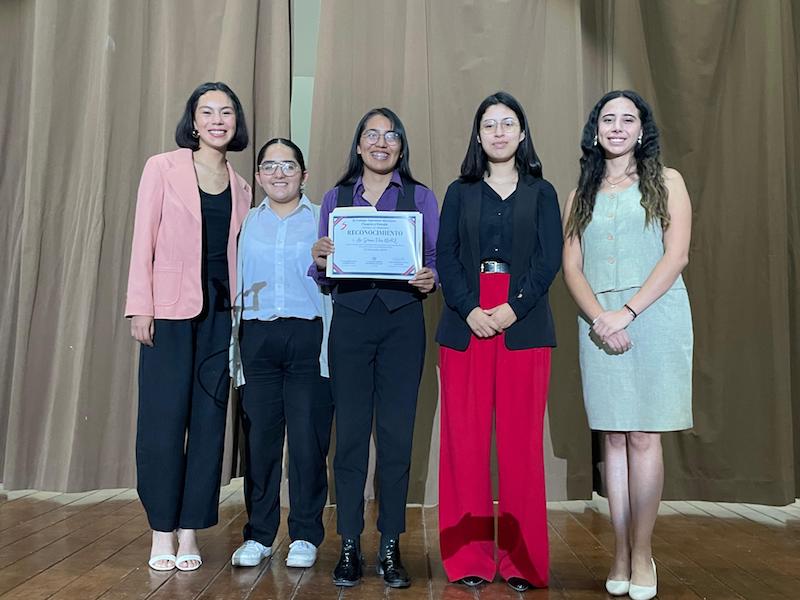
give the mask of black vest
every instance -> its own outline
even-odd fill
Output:
[[[333,301],[361,313],[365,313],[376,296],[381,300],[390,312],[410,303],[423,300],[427,296],[420,292],[406,281],[367,279],[342,279],[337,281],[333,289]],[[403,178],[396,208],[397,211],[418,211],[415,201],[416,184]],[[337,207],[353,207],[353,198],[354,188],[352,184],[337,187]]]

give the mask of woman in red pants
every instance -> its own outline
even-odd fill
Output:
[[[445,304],[438,331],[442,392],[439,520],[441,553],[448,578],[473,587],[494,579],[496,571],[516,591],[548,585],[548,550],[543,461],[543,423],[550,368],[550,352],[556,341],[547,291],[561,265],[562,237],[559,208],[554,188],[543,177],[523,109],[510,94],[500,91],[486,98],[476,111],[468,150],[461,167],[461,177],[450,185],[444,200],[437,249],[437,261]],[[499,474],[499,515],[496,559],[490,461],[493,414],[495,420]]]

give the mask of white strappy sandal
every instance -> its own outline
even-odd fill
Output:
[[[177,564],[177,557],[173,554],[161,554],[150,557],[148,561],[148,565],[152,570],[159,571],[170,571],[176,568]],[[161,561],[172,561],[172,566],[160,566],[156,564]]]
[[[181,571],[193,571],[198,569],[202,564],[202,560],[200,555],[196,554],[185,554],[183,555],[177,556],[175,564],[176,568]],[[198,564],[195,566],[190,566],[184,567],[180,566],[183,562],[188,562],[191,561],[197,561]]]

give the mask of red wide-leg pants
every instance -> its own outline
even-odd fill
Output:
[[[477,576],[492,582],[497,571],[502,578],[521,577],[537,587],[547,586],[549,561],[543,457],[543,425],[550,370],[550,347],[510,351],[505,347],[504,333],[490,338],[472,337],[466,351],[440,347],[441,390],[441,440],[439,486],[439,521],[441,553],[448,580],[455,581],[467,576]],[[480,305],[486,309],[507,301],[509,276],[505,274],[481,274],[480,279]],[[494,513],[490,470],[490,460],[493,412],[495,419],[499,483],[499,499],[497,555],[495,560]]]

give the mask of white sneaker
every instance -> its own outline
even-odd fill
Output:
[[[289,546],[289,551],[286,560],[286,566],[293,567],[305,568],[313,566],[316,560],[317,548],[309,542],[302,540],[293,541]]]
[[[272,552],[271,547],[267,547],[260,543],[254,540],[246,540],[240,547],[236,549],[231,558],[231,565],[249,567],[259,565],[263,559],[269,557]]]

